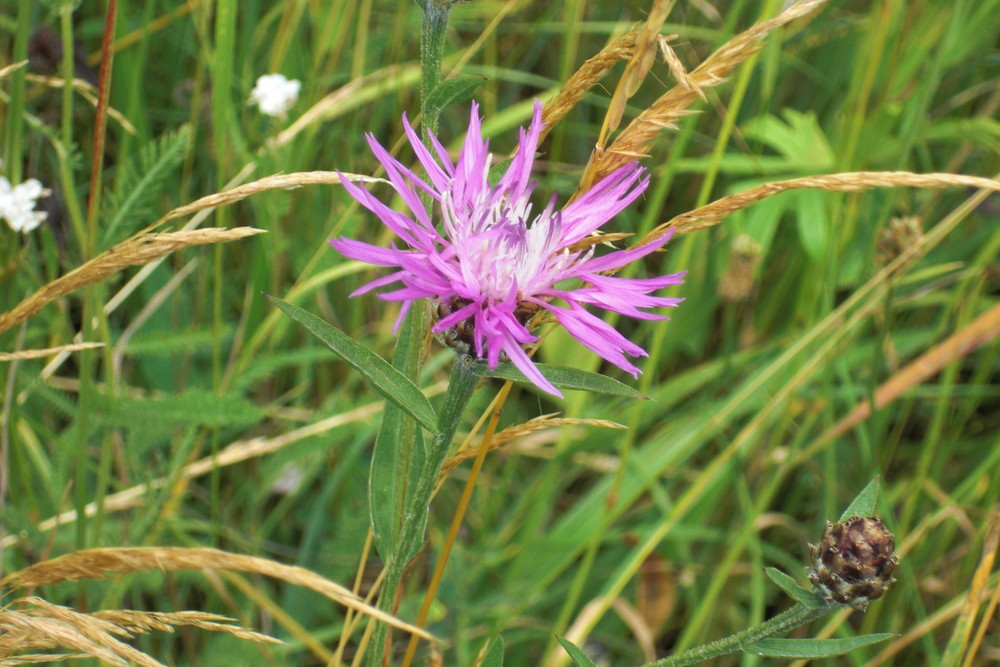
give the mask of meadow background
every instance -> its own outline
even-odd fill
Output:
[[[1000,200],[961,187],[945,189],[880,188],[857,194],[803,190],[770,198],[711,227],[678,235],[634,275],[689,271],[669,323],[619,321],[619,328],[650,352],[638,381],[606,367],[559,330],[538,351],[540,361],[607,373],[651,397],[646,402],[570,391],[562,401],[520,385],[505,404],[502,429],[548,414],[623,424],[570,424],[534,430],[489,454],[427,625],[444,642],[417,654],[431,664],[472,665],[486,643],[502,633],[506,665],[558,664],[566,659],[553,635],[568,635],[600,665],[638,664],[757,623],[790,604],[762,573],[770,565],[804,580],[808,544],[875,475],[884,478],[880,511],[903,553],[896,586],[864,614],[840,613],[807,629],[810,637],[893,631],[898,637],[828,664],[983,664],[1000,659],[999,574],[992,570],[1000,525],[1000,353],[996,317],[982,324],[1000,294]],[[3,574],[81,548],[140,546],[212,547],[301,566],[367,594],[380,569],[368,546],[368,470],[382,402],[357,374],[263,298],[269,293],[314,312],[385,356],[391,355],[396,307],[350,292],[379,274],[334,252],[325,241],[336,234],[388,244],[387,230],[335,184],[260,193],[203,215],[203,227],[253,226],[267,232],[227,244],[187,248],[68,294],[0,336],[2,352],[68,345],[91,317],[82,339],[105,347],[1,363]],[[0,68],[30,57],[29,65],[0,79],[4,175],[14,181],[35,176],[54,192],[41,202],[50,217],[37,231],[23,236],[0,224],[0,312],[176,208],[209,194],[273,174],[320,170],[377,173],[364,132],[398,150],[402,112],[418,113],[420,7],[408,0],[140,1],[119,4],[110,94],[111,108],[99,177],[100,206],[89,221],[95,110],[90,101],[55,84],[71,44],[75,76],[96,85],[107,6],[101,2],[7,0],[0,8]],[[719,197],[774,180],[860,170],[943,172],[992,177],[1000,170],[1000,1],[836,1],[781,30],[659,140],[643,161],[653,179],[645,195],[604,230],[637,234]],[[364,622],[347,638],[343,608],[310,590],[254,574],[149,573],[40,588],[34,594],[78,609],[203,610],[225,614],[288,645],[262,645],[189,627],[136,640],[135,645],[164,663],[181,665],[352,664]],[[649,1],[476,1],[454,5],[445,50],[445,71],[483,77],[476,93],[495,155],[507,155],[536,98],[549,99],[585,60],[648,16]],[[574,193],[624,65],[621,61],[552,131],[540,155],[538,202]],[[663,30],[688,71],[741,30],[782,10],[777,0],[677,2]],[[413,621],[468,471],[467,463],[455,467],[434,500],[425,549],[409,572],[397,616]],[[302,82],[302,93],[285,120],[266,117],[246,103],[257,76],[275,71]],[[659,60],[626,109],[626,123],[675,83]],[[439,394],[454,352],[431,342],[422,385]],[[438,135],[452,148],[464,137],[469,102],[444,110]],[[488,406],[500,384],[491,380],[473,397],[465,432]],[[952,357],[934,347],[955,334],[971,336]],[[890,402],[867,415],[885,385],[896,390]],[[906,370],[918,358],[934,370],[925,377]],[[753,655],[718,664],[766,664]],[[95,506],[86,521],[73,520],[89,502]]]

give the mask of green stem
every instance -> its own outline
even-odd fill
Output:
[[[26,67],[20,67],[11,75],[10,92],[10,105],[7,111],[6,145],[4,153],[6,174],[13,185],[21,183],[24,157],[22,153],[25,93],[26,87],[25,81]],[[27,59],[33,5],[31,0],[20,0],[17,13],[18,19],[16,32],[14,37],[13,62],[20,62]]]
[[[421,67],[421,125],[425,142],[428,142],[427,132],[436,134],[440,110],[428,106],[429,96],[440,80],[446,29],[450,12],[451,0],[423,0],[423,20],[420,49]]]
[[[397,540],[385,561],[386,575],[378,605],[381,610],[391,612],[411,554],[416,552],[411,545],[423,539],[432,494],[458,424],[478,378],[473,375],[466,359],[458,357],[454,363],[445,404],[439,414],[439,432],[427,454],[409,506],[405,510]],[[430,94],[440,81],[446,28],[452,0],[421,0],[423,15],[420,50],[421,70],[421,131],[424,144],[433,151],[428,133],[437,133],[439,110],[428,107]],[[414,381],[419,374],[422,356],[423,335],[428,326],[427,308],[413,308],[406,324],[413,328],[405,350],[398,350],[394,363]],[[377,622],[370,641],[367,665],[381,667],[383,663],[388,625]],[[432,202],[427,193],[422,193],[423,204],[430,209]],[[407,419],[411,428],[420,428]]]
[[[643,667],[675,667],[694,664],[745,649],[762,640],[773,636],[783,634],[795,628],[841,608],[839,604],[831,603],[816,607],[808,607],[798,604],[759,625],[752,627],[716,641],[655,662],[649,663]]]
[[[447,395],[438,417],[439,430],[428,452],[413,492],[412,499],[403,516],[400,534],[386,561],[386,575],[379,601],[379,609],[391,612],[397,589],[400,584],[411,553],[410,544],[422,541],[429,512],[429,504],[456,431],[468,402],[477,385],[479,377],[471,368],[475,361],[463,356],[456,356],[452,369]],[[388,626],[384,623],[378,623],[372,635],[368,664],[374,667],[382,665]]]

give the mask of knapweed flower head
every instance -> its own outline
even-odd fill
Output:
[[[645,309],[677,305],[682,299],[650,295],[658,289],[683,282],[682,273],[644,279],[629,279],[606,275],[658,249],[667,242],[669,234],[640,247],[598,255],[587,237],[640,196],[650,181],[636,162],[618,169],[560,211],[554,196],[540,213],[533,213],[530,198],[535,185],[530,176],[542,126],[542,106],[536,101],[531,127],[521,130],[517,154],[495,186],[488,183],[491,160],[487,141],[482,137],[478,107],[473,103],[469,126],[461,151],[455,163],[435,136],[430,136],[433,152],[425,147],[403,114],[403,127],[426,176],[425,180],[396,160],[371,135],[367,136],[370,147],[412,215],[396,212],[363,188],[343,179],[343,184],[352,197],[373,213],[407,245],[383,248],[343,237],[329,242],[346,257],[397,270],[358,289],[352,296],[399,282],[401,286],[378,297],[403,303],[399,322],[416,300],[431,299],[437,319],[432,329],[450,345],[495,367],[502,360],[509,360],[534,384],[557,397],[560,393],[533,364],[523,347],[538,341],[531,329],[532,318],[544,311],[556,319],[574,338],[604,359],[636,376],[640,370],[625,356],[646,356],[645,351],[587,309],[588,305],[637,318],[653,320],[669,318]],[[419,197],[421,192],[430,196],[441,216],[440,230]]]
[[[34,210],[38,199],[51,193],[51,191],[43,187],[40,181],[32,178],[15,186],[5,177],[0,177],[0,218],[4,218],[12,229],[16,232],[29,233],[39,226],[47,217],[47,213]]]
[[[296,103],[301,87],[301,82],[297,80],[288,80],[283,74],[269,74],[258,77],[254,88],[251,92],[249,103],[257,105],[263,114],[274,117],[284,118],[287,112]]]

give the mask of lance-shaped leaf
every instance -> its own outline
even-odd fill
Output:
[[[889,633],[880,633],[855,637],[835,639],[786,639],[774,638],[762,640],[743,649],[744,652],[768,657],[789,658],[821,658],[841,655],[848,652],[890,639],[896,635]]]
[[[437,432],[437,417],[428,400],[417,386],[378,354],[361,345],[339,330],[315,315],[297,306],[285,302],[271,296],[267,298],[319,339],[370,382],[378,393],[410,415],[431,432]]]
[[[814,590],[805,588],[799,585],[793,578],[781,571],[772,567],[767,567],[765,571],[766,576],[797,602],[807,607],[815,608],[823,606],[826,604],[823,600],[819,598]]]
[[[557,639],[570,656],[573,662],[576,667],[596,667],[596,664],[579,648],[567,639],[557,636]]]
[[[875,477],[866,485],[845,510],[839,520],[844,521],[854,516],[868,517],[875,516],[875,509],[880,488],[880,482],[879,477]]]

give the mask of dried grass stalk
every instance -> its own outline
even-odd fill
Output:
[[[617,129],[623,116],[628,100],[638,90],[652,66],[655,58],[658,35],[676,0],[654,0],[646,21],[637,36],[633,54],[612,96],[597,142],[598,149],[603,149],[608,136]]]
[[[682,233],[698,230],[715,225],[730,215],[763,199],[788,190],[815,188],[823,190],[845,192],[858,192],[879,187],[898,187],[902,186],[922,188],[968,187],[996,191],[1000,190],[1000,180],[971,176],[941,173],[919,174],[908,172],[847,172],[842,173],[772,182],[738,193],[724,197],[687,213],[675,217],[651,230],[638,244],[642,245],[660,237],[672,228]]]
[[[603,428],[622,429],[627,427],[612,421],[596,419],[559,418],[553,413],[534,418],[524,423],[507,428],[493,436],[488,451],[494,451],[515,440],[546,429],[570,425],[594,426]],[[444,480],[454,469],[464,461],[478,456],[479,442],[476,443],[459,451],[445,462],[439,478],[439,482]]]
[[[31,317],[49,303],[81,287],[98,282],[129,266],[145,264],[171,252],[198,245],[230,242],[264,232],[247,226],[231,229],[210,228],[168,233],[149,233],[137,235],[111,248],[61,277],[44,285],[9,312],[0,314],[0,332],[5,331]]]
[[[617,38],[604,47],[599,53],[585,61],[583,65],[570,77],[560,91],[543,109],[543,126],[540,141],[577,105],[591,87],[599,81],[607,70],[620,61],[632,56],[638,34],[638,30],[632,30]]]
[[[278,189],[294,189],[304,185],[321,185],[340,184],[343,176],[353,181],[376,182],[384,182],[384,180],[354,174],[325,171],[313,171],[274,175],[228,190],[203,197],[189,204],[173,209],[153,225],[150,230],[169,220],[189,215],[201,211],[234,203],[261,192]]]
[[[110,573],[128,573],[151,569],[166,571],[212,569],[254,573],[275,578],[313,590],[347,607],[429,640],[435,640],[427,632],[370,606],[348,589],[304,568],[286,565],[268,559],[229,553],[208,548],[152,547],[104,548],[83,550],[39,563],[11,574],[0,580],[0,588],[29,588],[89,578],[101,578]]]
[[[25,350],[9,353],[0,353],[0,362],[5,362],[18,360],[42,358],[58,354],[102,347],[106,344],[99,342],[90,342],[86,343],[78,343],[49,348]]]
[[[130,610],[103,610],[91,614],[95,617],[112,623],[132,634],[148,634],[153,631],[173,632],[173,627],[187,626],[209,631],[226,633],[241,639],[262,643],[285,644],[281,640],[232,624],[236,620],[222,615],[197,611],[163,612],[150,612]]]
[[[6,659],[0,659],[0,667],[10,667],[18,665],[48,663],[58,662],[70,659],[88,659],[92,657],[85,654],[24,654]]]
[[[27,65],[29,61],[27,60],[21,60],[23,61],[16,62],[2,68],[0,68],[0,79],[6,78],[10,76],[19,69]]]
[[[740,64],[762,48],[764,39],[774,30],[811,13],[826,2],[826,0],[800,0],[774,18],[757,24],[730,40],[716,51],[679,84],[670,89],[626,127],[607,150],[595,153],[581,181],[581,191],[585,191],[591,184],[620,167],[647,154],[651,143],[661,129],[672,127],[680,118],[691,113],[688,108],[703,94],[701,89],[718,85]]]
[[[680,87],[685,88],[699,97],[704,101],[707,97],[703,90],[699,87],[697,83],[685,69],[680,59],[670,46],[669,42],[679,36],[676,35],[660,36],[659,42],[661,53],[671,75]]]
[[[98,102],[97,95],[98,89],[84,79],[74,78],[70,83],[71,87],[92,106],[96,108]],[[65,86],[65,79],[58,77],[51,77],[33,74],[25,74],[26,81],[54,88],[61,88]],[[137,135],[138,131],[121,112],[109,106],[108,111],[109,116],[116,120],[124,130],[133,135]]]
[[[345,112],[352,100],[361,97],[379,83],[405,82],[409,81],[416,82],[419,76],[419,67],[413,64],[389,66],[367,75],[354,79],[321,99],[272,140],[267,143],[269,148],[281,147],[289,143],[303,130],[315,124],[323,122]]]
[[[190,626],[209,631],[228,633],[241,639],[263,643],[284,644],[280,640],[224,622],[234,620],[220,615],[189,611],[166,613],[119,610],[101,611],[90,614],[78,612],[70,608],[52,604],[38,597],[27,597],[14,601],[17,606],[32,605],[26,609],[13,609],[7,606],[0,613],[0,661],[0,665],[29,663],[90,656],[119,666],[133,663],[150,667],[163,667],[161,663],[117,638],[131,639],[138,634],[146,634],[151,630],[173,632],[174,626]],[[24,651],[53,649],[75,650],[81,653],[75,654],[22,655]]]

